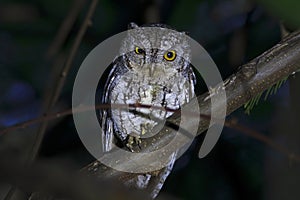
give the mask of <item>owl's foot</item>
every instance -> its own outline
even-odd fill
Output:
[[[129,135],[127,139],[126,147],[132,152],[134,152],[134,145],[136,145],[140,148],[138,149],[141,149],[140,144],[141,144],[141,140],[139,135]]]

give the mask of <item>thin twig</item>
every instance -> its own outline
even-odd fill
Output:
[[[54,89],[49,101],[47,100],[50,103],[47,103],[45,115],[46,115],[51,112],[52,107],[55,105],[63,87],[67,75],[70,69],[74,59],[76,53],[84,35],[87,29],[91,24],[91,18],[95,10],[98,0],[92,0],[89,9],[85,18],[76,37],[74,44],[72,46],[70,54],[59,78],[58,82],[54,88]],[[27,164],[31,164],[34,161],[38,154],[44,135],[48,125],[48,121],[43,121],[41,125],[39,126],[33,145],[28,157]],[[14,191],[14,187],[12,187],[9,192],[8,194],[10,194],[13,189]],[[7,196],[9,200],[11,198]]]
[[[296,154],[291,152],[290,150],[283,146],[278,143],[274,142],[273,140],[261,133],[257,131],[243,125],[239,123],[237,119],[231,119],[225,121],[225,126],[234,130],[238,131],[255,139],[267,145],[286,156],[290,159],[294,161],[300,162],[300,156]]]
[[[17,188],[16,186],[12,186],[6,195],[4,199],[5,200],[10,200],[16,192]]]
[[[299,61],[300,55],[299,49],[300,45],[300,36],[299,32],[296,32],[283,40],[283,41],[257,58],[247,64],[241,66],[239,71],[234,75],[223,82],[230,83],[226,85],[228,112],[227,114],[229,114],[241,106],[256,94],[261,92],[271,86],[275,82],[300,69]],[[1,134],[37,123],[44,120],[48,120],[71,114],[71,109],[63,112],[57,113],[50,115],[46,115],[41,118],[36,119],[10,127],[1,131]],[[201,111],[209,111],[209,101],[202,101],[210,95],[209,93],[198,97],[201,103],[200,107]],[[254,71],[258,70],[258,72],[247,79],[247,70]],[[199,134],[207,129],[208,124],[203,123],[199,130]],[[256,87],[250,86],[255,83]],[[98,105],[104,109],[103,105]],[[281,62],[277,61],[281,58]],[[209,116],[209,112],[208,114],[205,116]],[[273,59],[270,58],[272,55]]]
[[[66,78],[67,75],[71,67],[74,60],[74,58],[78,49],[80,45],[84,35],[88,27],[92,25],[92,23],[91,19],[97,6],[98,0],[92,0],[86,16],[84,20],[76,37],[75,41],[72,46],[71,51],[67,59],[65,66],[60,75],[60,78],[56,86],[56,88],[53,97],[52,106],[55,104],[61,92],[62,88],[64,85]]]
[[[248,63],[241,66],[236,74],[234,74],[224,81],[227,99],[227,115],[231,114],[234,111],[245,104],[245,103],[258,94],[266,90],[277,82],[285,78],[300,69],[300,32],[295,32],[290,35],[272,48]],[[143,138],[143,139],[140,145],[146,148],[142,149],[148,152],[160,147],[161,144],[170,141],[170,135],[174,134],[174,132],[164,128],[157,134],[151,138]],[[125,175],[114,169],[107,167],[97,160],[86,166],[83,170],[81,170],[100,178],[99,179],[109,176],[123,176]],[[209,92],[197,97],[199,104],[199,110],[201,110],[201,114],[210,115],[211,113],[211,104],[210,99],[211,95]],[[260,140],[275,148],[279,148],[279,151],[284,153],[290,157],[290,159],[295,159],[295,155],[292,154],[269,140],[260,134],[247,132],[247,134]],[[207,130],[211,121],[201,118],[197,134],[198,135]],[[176,124],[180,124],[180,117],[172,115],[168,120]],[[220,99],[220,103],[216,103],[215,108],[217,111],[220,106],[223,106],[224,99]],[[135,180],[135,174],[126,173],[128,179]],[[159,183],[160,179],[151,179],[154,185]],[[190,122],[189,126],[194,126],[194,124]],[[134,159],[130,162],[135,162]]]
[[[74,43],[72,46],[71,51],[69,55],[66,63],[60,75],[58,82],[55,87],[54,92],[52,97],[48,108],[45,115],[50,112],[53,106],[55,105],[63,87],[66,79],[66,77],[71,67],[76,53],[84,35],[87,29],[91,24],[91,18],[95,10],[98,0],[92,0],[87,14],[77,35]],[[47,121],[44,121],[41,125],[40,127],[33,146],[31,153],[30,152],[29,162],[32,162],[36,157],[40,148],[41,143],[44,136],[45,131],[48,125]]]
[[[180,109],[173,109],[165,107],[155,106],[143,104],[137,103],[139,104],[100,104],[93,106],[80,106],[75,108],[48,114],[23,122],[14,125],[3,129],[0,132],[0,136],[12,131],[13,131],[26,128],[35,124],[43,122],[61,118],[75,113],[85,112],[87,111],[103,109],[123,109],[125,110],[129,108],[145,108],[164,111],[168,112],[179,113],[180,113]],[[198,117],[199,113],[191,112],[185,112],[184,114],[188,115],[192,117]],[[203,118],[211,119],[210,118],[210,116],[208,116],[200,114]]]
[[[258,94],[264,91],[279,81],[296,71],[300,69],[300,32],[295,32],[265,53],[246,64],[240,67],[239,71],[226,80],[225,81],[226,85],[224,85],[227,96],[227,115],[243,105],[252,98]],[[200,109],[203,114],[209,117],[211,108],[210,101],[203,101],[212,94],[207,93],[198,97],[200,104]],[[279,148],[282,153],[288,154],[291,158],[295,158],[295,155],[290,154],[285,148],[279,147],[256,132],[249,132],[246,128],[247,134],[253,136],[262,141],[275,148]],[[198,135],[207,129],[209,125],[209,120],[202,120],[202,122],[199,126]],[[168,137],[171,133],[161,131],[159,141],[168,141]],[[154,142],[144,141],[143,140],[141,145],[146,146],[153,145],[149,148],[155,149],[157,144]],[[171,116],[170,119],[174,122],[180,121],[177,116]],[[245,130],[246,129],[237,126],[237,129]],[[102,172],[97,175],[100,177]],[[153,139],[156,139],[154,135]],[[93,173],[97,173],[94,170]]]
[[[56,55],[59,50],[60,50],[71,30],[83,6],[86,1],[84,0],[75,0],[73,3],[72,7],[71,7],[69,12],[65,18],[57,32],[57,33],[52,42],[46,54],[46,58],[49,59]]]
[[[113,106],[113,109],[117,109],[140,108],[148,108],[170,112],[176,113],[181,111],[179,110],[166,108],[164,107],[155,106],[140,104],[128,104],[130,105],[122,104],[101,104],[94,106],[81,106],[76,108],[54,113],[36,118],[16,125],[7,128],[1,131],[0,134],[1,135],[11,131],[16,130],[30,126],[44,121],[48,121],[56,119],[70,115],[76,113],[84,112],[93,110],[102,109],[111,109]],[[225,122],[225,126],[232,129],[236,130],[262,142],[268,145],[279,152],[280,152],[296,161],[300,162],[300,158],[297,154],[292,153],[285,147],[273,141],[269,138],[263,134],[249,128],[238,123],[236,119],[227,119]],[[189,112],[185,112],[181,114],[185,114],[191,117],[198,117],[198,113]],[[210,119],[210,116],[207,116],[200,114],[201,117],[206,117],[206,119]]]

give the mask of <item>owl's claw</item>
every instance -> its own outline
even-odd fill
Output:
[[[140,145],[142,141],[141,140],[139,135],[129,135],[127,140],[126,147],[132,152],[134,152],[134,145],[136,144],[139,148],[140,149],[141,149]]]

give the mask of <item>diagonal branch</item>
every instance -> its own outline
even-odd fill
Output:
[[[62,70],[60,77],[58,77],[57,83],[51,93],[50,99],[49,101],[47,100],[46,110],[45,114],[46,114],[50,113],[58,98],[64,85],[66,78],[66,77],[68,73],[71,68],[73,61],[80,44],[85,33],[87,29],[91,24],[91,18],[96,8],[96,6],[98,2],[98,0],[92,0],[89,9],[80,29],[77,35],[74,43],[72,47],[69,55],[65,65]],[[40,125],[36,134],[31,151],[29,152],[28,159],[26,164],[32,164],[38,155],[42,141],[48,125],[48,121],[43,121]],[[5,198],[7,200],[13,199],[14,194],[18,192],[17,191],[15,186],[12,186]]]
[[[49,59],[53,58],[58,52],[60,50],[72,28],[85,2],[84,0],[75,0],[73,3],[72,7],[71,7],[69,12],[62,23],[58,30],[56,35],[53,40],[46,54],[46,58]]]
[[[248,63],[241,66],[237,72],[224,81],[224,87],[226,91],[227,101],[227,115],[228,115],[237,109],[242,106],[252,98],[268,89],[277,82],[287,77],[300,69],[300,32],[298,31],[289,35],[272,48]],[[84,171],[97,177],[102,178],[109,176],[119,177],[120,181],[127,182],[130,180],[135,178],[136,174],[133,174],[117,171],[102,164],[97,160],[82,169]],[[140,146],[144,146],[143,150],[150,151],[156,149],[163,143],[168,143],[170,136],[173,133],[167,129],[164,129],[152,138],[144,138]],[[212,95],[208,92],[196,98],[200,104],[201,115],[210,116],[211,105],[209,101],[206,100]],[[201,117],[201,122],[199,125],[197,135],[198,135],[208,129],[210,122],[205,117]],[[181,118],[177,115],[172,115],[168,120],[172,123],[179,124]],[[154,186],[159,183],[159,179],[154,177],[150,185]],[[147,188],[147,191],[152,192],[155,188]]]
[[[244,65],[240,66],[239,70],[224,81],[224,86],[227,98],[227,115],[228,115],[237,109],[242,106],[252,98],[268,89],[277,82],[287,77],[300,69],[300,31],[291,34],[276,45],[261,55]],[[201,118],[197,134],[198,135],[208,129],[210,121],[205,116],[211,116],[211,102],[207,100],[212,94],[208,92],[198,97],[197,98],[201,112],[200,118]],[[154,141],[158,140],[167,142],[171,133],[164,128],[161,132],[152,138],[145,138],[142,142],[141,146],[145,146],[147,150],[156,149],[158,144]],[[175,124],[180,124],[180,116],[176,115],[173,115],[167,120]],[[222,106],[222,101],[220,98],[219,105],[216,102],[216,110]],[[218,88],[213,91],[218,94]]]
[[[237,109],[242,106],[252,98],[266,90],[279,81],[287,77],[300,69],[300,32],[298,31],[289,35],[272,48],[248,63],[241,66],[237,72],[224,81],[224,87],[226,91],[227,99],[227,115],[228,115]],[[136,174],[131,174],[123,172],[119,172],[115,170],[105,166],[98,161],[96,161],[81,170],[101,178],[109,176],[117,176],[121,181],[126,182],[136,176]],[[200,107],[202,118],[199,126],[197,136],[208,129],[209,121],[205,116],[210,116],[211,104],[208,100],[211,95],[209,92],[197,97]],[[143,149],[148,150],[155,149],[163,143],[167,143],[169,141],[171,132],[167,131],[164,129],[152,138],[146,138],[142,140]],[[181,118],[177,115],[173,115],[168,120],[173,123],[178,124]],[[146,189],[151,192],[152,188]],[[153,142],[158,140],[161,143]],[[154,182],[159,180],[152,179]]]
[[[76,37],[75,41],[72,47],[69,55],[65,65],[55,86],[50,100],[48,105],[47,106],[46,114],[50,113],[53,106],[54,106],[58,99],[64,85],[66,78],[67,75],[70,70],[76,53],[78,49],[84,35],[87,29],[91,24],[91,18],[96,8],[96,6],[98,2],[97,0],[93,0],[90,5],[88,12],[78,33]],[[44,134],[48,125],[48,121],[44,121],[39,127],[37,135],[32,149],[29,156],[29,163],[33,162],[37,156],[41,145]]]
[[[277,143],[264,134],[261,133],[248,127],[242,125],[238,123],[238,119],[232,118],[234,119],[226,120],[226,121],[224,125],[227,127],[237,131],[241,133],[251,137],[261,142],[262,142],[272,148],[286,156],[291,160],[289,161],[295,161],[300,162],[300,156],[295,154],[292,152],[287,148],[278,143]]]

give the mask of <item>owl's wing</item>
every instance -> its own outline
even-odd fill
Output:
[[[104,74],[104,78],[106,78],[106,80],[102,80],[100,79],[98,86],[100,96],[96,96],[96,103],[104,104],[106,105],[110,105],[110,96],[111,92],[122,75],[128,71],[128,62],[125,55],[124,55],[115,59]],[[98,109],[96,113],[97,113],[98,119],[103,131],[102,135],[102,139],[103,151],[106,152],[111,150],[112,148],[112,144],[115,138],[114,139],[114,134],[116,130],[116,127],[112,118],[110,107],[105,109]],[[102,83],[105,82],[105,84]]]
[[[190,91],[191,97],[195,97],[194,96],[196,92],[195,89],[196,83],[197,83],[195,74],[193,70],[192,65],[189,65],[188,69],[187,70],[187,74],[190,87]]]

